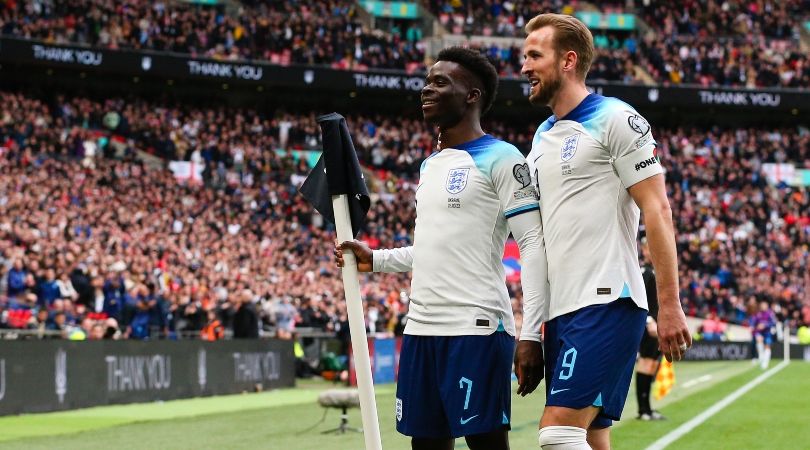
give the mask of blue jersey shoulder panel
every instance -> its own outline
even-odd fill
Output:
[[[458,150],[466,151],[473,159],[480,172],[491,178],[494,164],[500,160],[505,156],[511,154],[522,158],[522,155],[516,147],[506,142],[495,138],[490,135],[485,135],[479,138],[460,145],[455,147]]]
[[[562,118],[556,121],[566,120],[580,123],[586,130],[593,137],[598,141],[602,142],[602,136],[606,131],[608,120],[613,112],[623,109],[627,109],[635,111],[630,105],[618,99],[611,97],[606,97],[596,94],[589,94],[580,104]]]
[[[533,147],[537,144],[541,134],[551,129],[556,122],[556,117],[552,115],[541,124],[537,129],[533,138],[532,147]]]
[[[426,158],[423,161],[420,166],[420,175],[421,175],[423,171],[424,171],[428,161],[439,153],[440,152],[434,152]]]

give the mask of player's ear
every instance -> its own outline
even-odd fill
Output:
[[[481,100],[482,94],[483,94],[481,89],[477,88],[473,88],[468,92],[467,99],[467,103],[472,104]]]
[[[569,51],[564,54],[562,59],[563,65],[563,71],[571,71],[575,70],[577,65],[578,57],[577,53],[573,51]]]

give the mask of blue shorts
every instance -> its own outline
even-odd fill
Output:
[[[515,342],[514,338],[502,330],[489,335],[477,336],[427,336],[403,335],[396,399],[396,409],[397,431],[405,435],[422,438],[453,438],[495,431],[504,427],[509,428],[511,409],[511,373]]]
[[[761,336],[763,340],[763,344],[766,345],[772,345],[773,341],[773,334],[769,332],[758,332],[754,334],[756,335],[754,336]]]
[[[557,317],[546,323],[544,337],[546,393],[546,405],[580,409],[590,406],[601,407],[601,411],[591,424],[591,428],[603,428],[611,426],[613,420],[619,420],[625,403],[641,338],[645,328],[647,311],[638,307],[630,298],[621,298],[608,304],[594,305]]]

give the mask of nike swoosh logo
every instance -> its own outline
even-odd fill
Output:
[[[460,423],[461,425],[465,425],[470,421],[478,416],[477,414],[466,419],[462,418],[460,418]]]
[[[553,395],[557,393],[565,391],[570,390],[570,388],[568,388],[556,390],[552,388],[550,391],[550,395]]]

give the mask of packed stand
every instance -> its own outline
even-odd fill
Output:
[[[524,27],[529,20],[540,13],[550,13],[573,14],[577,9],[579,1],[545,0],[487,0],[483,1],[469,0],[422,0],[422,4],[435,15],[441,24],[450,32],[454,34],[507,37],[516,37],[521,38],[525,36]],[[602,11],[609,12],[622,12],[622,6],[624,2],[599,2]]]
[[[664,82],[743,87],[778,87],[807,88],[810,84],[810,60],[805,52],[800,50],[800,30],[810,15],[810,3],[806,0],[748,2],[738,1],[675,1],[653,2],[641,9],[640,14],[648,24],[656,27],[656,36],[647,36],[641,43],[641,50],[647,57],[649,70],[657,80]]]
[[[309,170],[305,161],[275,151],[319,148],[319,134],[314,115],[282,113],[266,118],[250,110],[157,105],[140,100],[108,99],[100,102],[89,98],[56,96],[51,102],[7,92],[1,94],[0,134],[2,170],[0,217],[6,219],[0,227],[0,327],[41,331],[41,335],[80,338],[101,337],[161,338],[191,332],[216,340],[229,330],[234,336],[253,335],[259,327],[289,337],[297,326],[337,332],[347,340],[346,313],[329,245],[335,234],[311,223],[320,220],[295,192]],[[413,223],[412,193],[421,161],[434,150],[435,134],[420,120],[395,123],[393,118],[349,116],[362,160],[376,173],[375,200],[363,238],[382,247],[408,244]],[[407,293],[407,275],[384,275],[365,285],[370,331],[400,332]],[[132,159],[136,148],[166,160],[191,160],[203,165],[204,188],[180,186],[170,172]],[[489,126],[528,148],[531,136],[528,127],[520,138],[502,123]],[[262,322],[253,327],[254,314]]]
[[[600,11],[604,13],[634,13],[653,29],[650,33],[592,30],[597,51],[590,79],[611,81],[638,82],[644,79],[633,66],[642,67],[657,83],[676,84],[694,84],[708,86],[807,88],[810,84],[810,61],[806,53],[800,50],[800,29],[810,16],[810,2],[804,0],[747,2],[737,1],[673,1],[637,2],[637,9],[624,11],[622,1],[614,5],[600,3]],[[525,23],[539,12],[575,13],[577,4],[557,1],[489,1],[483,2],[436,0],[424,0],[424,4],[435,14],[446,29],[454,34],[512,37],[523,37]],[[510,49],[498,49],[507,56],[501,56],[499,65],[514,69],[520,65],[509,58]],[[502,70],[508,76],[510,70]]]
[[[128,0],[29,0],[4,2],[0,7],[0,29],[4,35],[40,40],[54,44],[79,44],[111,49],[144,49],[181,53],[226,60],[265,60],[278,64],[316,64],[348,69],[363,70],[370,67],[409,70],[423,66],[424,48],[411,33],[401,36],[363,28],[357,19],[356,2],[347,0],[316,1],[312,0],[259,2],[243,2],[233,14],[226,13],[225,6],[205,6],[182,2],[147,2]]]
[[[681,294],[688,314],[704,317],[713,314],[725,322],[744,323],[755,312],[759,301],[768,301],[780,319],[789,319],[794,332],[801,323],[810,324],[810,206],[810,193],[806,187],[772,186],[767,183],[761,170],[763,163],[792,162],[801,167],[810,167],[810,131],[806,128],[706,130],[684,128],[659,132],[657,139],[667,172],[668,188],[674,211],[679,251]]]
[[[163,338],[191,331],[216,340],[226,328],[236,337],[258,336],[259,324],[281,326],[305,316],[303,308],[290,311],[290,301],[324,296],[315,306],[325,329],[336,329],[346,307],[330,294],[340,292],[334,265],[323,246],[334,234],[309,226],[313,216],[290,182],[290,177],[307,173],[291,157],[281,158],[270,152],[253,161],[254,186],[226,181],[220,168],[204,173],[209,188],[180,186],[169,171],[134,161],[131,146],[145,148],[136,131],[123,141],[104,127],[104,107],[85,99],[62,100],[51,104],[17,94],[3,93],[0,215],[0,272],[0,323],[3,327],[41,331],[47,336],[74,338]]]
[[[257,335],[259,327],[287,337],[302,327],[334,331],[348,342],[343,292],[330,250],[334,234],[295,191],[310,169],[306,163],[274,149],[311,149],[320,146],[314,116],[280,112],[268,118],[246,109],[181,107],[118,99],[103,100],[58,97],[48,102],[13,93],[2,93],[0,109],[0,178],[0,326],[17,329],[51,330],[66,337],[108,337],[155,338],[193,332],[216,340],[228,330],[238,337]],[[810,168],[810,132],[802,128],[741,128],[732,130],[679,128],[654,130],[667,173],[668,185],[677,230],[682,302],[687,313],[728,323],[744,324],[758,301],[769,301],[779,318],[790,318],[793,329],[810,323],[810,238],[810,196],[806,188],[767,185],[761,170],[763,162],[790,162]],[[420,120],[376,116],[348,116],[361,161],[373,173],[373,206],[360,237],[375,248],[409,245],[412,240],[414,193],[421,161],[434,150],[436,134]],[[373,332],[400,333],[408,299],[408,274],[369,274],[362,286],[368,329]],[[181,186],[169,171],[134,161],[134,148],[168,159],[196,160],[205,166],[203,187]],[[517,127],[494,121],[484,128],[528,151],[534,124]],[[519,283],[509,285],[516,313],[522,309]]]
[[[203,6],[179,2],[153,3],[124,0],[78,0],[67,2],[48,0],[5,2],[0,8],[0,32],[4,35],[35,39],[56,44],[80,44],[112,49],[145,49],[174,52],[227,60],[265,60],[277,64],[307,64],[354,70],[395,69],[411,72],[424,70],[426,58],[422,29],[414,22],[394,23],[388,31],[365,29],[357,19],[357,2],[345,0],[281,2],[242,1],[238,8],[226,11],[225,6]],[[636,11],[624,11],[622,3],[599,5],[602,12],[634,12],[652,28],[652,32],[593,30],[597,52],[589,79],[635,83],[648,81],[642,69],[657,83],[744,87],[806,87],[810,85],[810,59],[799,47],[800,32],[810,7],[807,0],[749,2],[712,0],[683,2],[676,1],[640,3]],[[523,38],[525,23],[539,12],[575,13],[578,4],[558,1],[464,1],[426,0],[422,2],[448,31],[456,34]],[[522,55],[520,45],[494,44],[485,45],[471,42],[489,56],[503,77],[519,77]]]

